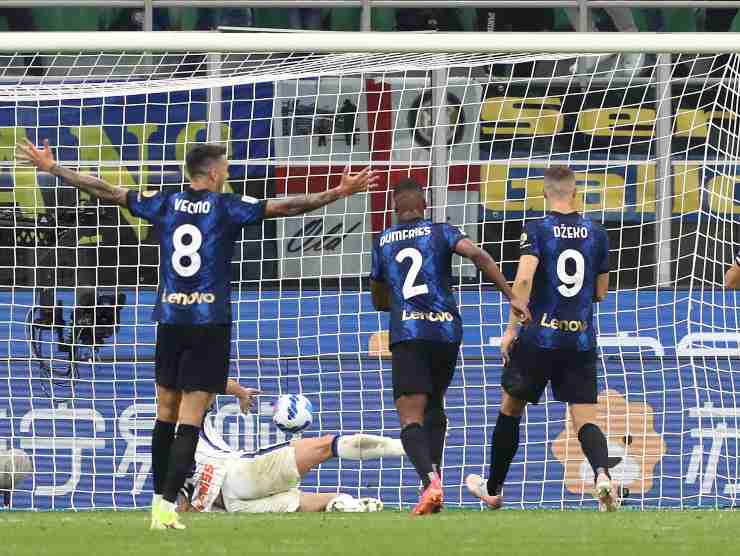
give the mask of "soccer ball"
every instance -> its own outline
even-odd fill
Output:
[[[383,503],[379,499],[373,498],[362,498],[356,499],[347,494],[339,494],[327,504],[325,511],[330,512],[357,513],[378,512],[383,510]]]
[[[357,513],[367,512],[365,505],[359,500],[347,494],[339,494],[328,503],[324,511],[328,512]]]
[[[12,449],[9,451],[0,452],[0,490],[11,490],[18,487],[32,470],[32,462],[28,455],[21,449]]]
[[[378,512],[383,511],[384,505],[382,501],[376,498],[367,497],[359,498],[359,502],[365,507],[364,512]]]
[[[313,408],[311,402],[303,395],[292,394],[290,395],[281,395],[275,404],[274,409],[273,421],[278,428],[285,432],[294,434],[303,431],[311,425]]]

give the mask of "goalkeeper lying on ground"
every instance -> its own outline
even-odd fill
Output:
[[[195,457],[195,471],[187,481],[178,501],[178,511],[217,511],[259,513],[268,512],[317,512],[329,510],[342,511],[378,511],[383,505],[376,499],[355,499],[346,494],[302,492],[297,488],[301,478],[317,466],[333,457],[357,460],[365,460],[383,457],[399,457],[405,454],[400,440],[368,434],[328,435],[316,438],[302,438],[255,455],[234,450],[217,434],[207,418],[202,427]]]

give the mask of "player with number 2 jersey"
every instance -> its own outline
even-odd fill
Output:
[[[462,335],[462,320],[451,288],[452,274],[452,255],[456,253],[471,259],[487,278],[496,284],[510,300],[513,311],[526,321],[529,317],[526,305],[515,300],[505,279],[490,255],[475,245],[459,229],[444,223],[434,223],[424,217],[426,206],[423,189],[411,179],[400,182],[394,189],[394,200],[398,222],[381,233],[374,246],[370,279],[374,306],[379,310],[390,311],[390,347],[392,354],[393,395],[401,422],[401,440],[423,483],[424,491],[412,513],[419,515],[435,513],[441,509],[443,500],[440,471],[447,421],[443,408],[445,393],[453,377]]]
[[[460,344],[462,336],[462,324],[456,301],[451,289],[452,275],[451,258],[459,241],[467,237],[461,230],[446,223],[433,223],[425,218],[409,222],[402,222],[390,227],[381,234],[373,252],[373,267],[371,278],[379,282],[386,282],[390,290],[390,346],[406,341],[424,340],[449,344]]]

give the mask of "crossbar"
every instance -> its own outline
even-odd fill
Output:
[[[0,53],[31,52],[201,52],[300,52],[333,53],[359,52],[396,53],[400,52],[431,53],[520,53],[525,52],[584,53],[640,52],[695,53],[740,52],[740,33],[475,33],[432,33],[342,32],[320,33],[313,32],[282,34],[266,33],[224,34],[208,32],[0,32]]]

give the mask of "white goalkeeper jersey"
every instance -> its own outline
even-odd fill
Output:
[[[195,464],[192,475],[186,481],[183,493],[190,501],[193,510],[201,512],[218,511],[218,507],[214,508],[214,503],[223,490],[230,491],[232,496],[238,492],[237,497],[252,500],[294,488],[298,485],[300,478],[296,467],[294,450],[289,447],[290,442],[282,442],[254,452],[235,450],[229,446],[215,429],[210,419],[206,418],[202,426],[195,456]],[[229,504],[227,493],[224,492],[224,503],[228,510]]]
[[[221,490],[231,463],[240,459],[241,453],[232,449],[214,429],[209,419],[205,419],[200,434],[195,456],[195,466],[193,475],[186,482],[186,488],[192,506],[195,511],[204,512],[212,511],[213,505]]]

